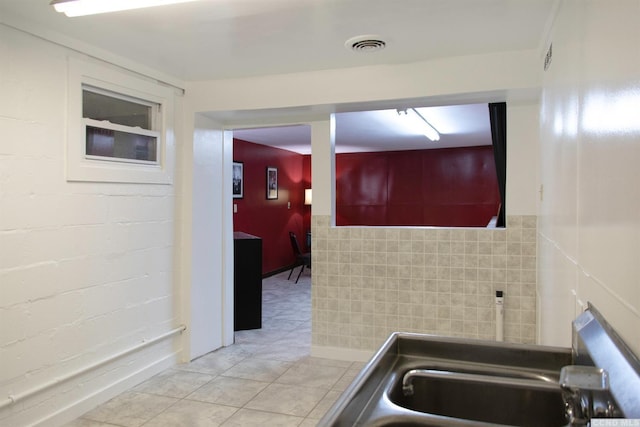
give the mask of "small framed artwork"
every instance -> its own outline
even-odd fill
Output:
[[[267,183],[266,194],[266,198],[269,200],[273,200],[278,198],[278,187],[277,168],[273,167],[267,167],[266,178]]]
[[[244,181],[243,176],[243,162],[233,162],[232,171],[233,175],[232,176],[233,189],[232,193],[234,199],[243,198]]]

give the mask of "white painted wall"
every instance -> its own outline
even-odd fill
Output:
[[[319,183],[319,185],[313,187],[313,194],[312,215],[335,215],[335,119],[329,118],[328,120],[320,122],[311,122],[312,165],[312,183]]]
[[[66,182],[65,175],[67,88],[67,59],[81,55],[0,24],[0,220],[0,408],[8,403],[7,397],[42,385],[173,329],[181,323],[174,279],[174,221],[175,191],[173,185],[149,185],[79,182]],[[0,426],[58,425],[174,363],[180,350],[180,338],[173,338],[107,364],[99,369],[60,384],[19,402],[0,409]]]
[[[183,160],[184,169],[182,179],[186,181],[182,193],[181,207],[189,221],[182,222],[183,236],[187,237],[181,253],[185,272],[190,273],[183,282],[183,293],[187,305],[185,311],[190,318],[189,342],[190,346],[186,361],[196,358],[222,346],[233,343],[233,317],[228,314],[224,325],[221,320],[227,307],[233,307],[233,258],[231,207],[231,186],[225,176],[231,177],[232,141],[225,141],[224,134],[219,124],[201,115],[192,115],[194,126],[185,137],[186,142],[191,135],[192,145],[185,143],[182,150],[185,156]]]
[[[461,57],[447,58],[408,64],[361,67],[357,68],[210,81],[187,83],[188,97],[194,111],[201,112],[220,113],[221,119],[237,120],[236,116],[227,113],[235,111],[288,108],[293,110],[282,110],[281,116],[271,115],[275,123],[297,108],[310,115],[322,111],[321,107],[350,103],[367,103],[385,100],[409,99],[428,97],[437,105],[445,99],[450,100],[486,102],[496,100],[509,101],[533,94],[537,95],[540,87],[539,52],[534,50]],[[322,119],[328,119],[326,113]]]
[[[562,2],[550,39],[553,44],[553,57],[551,66],[545,74],[541,118],[541,182],[544,186],[544,199],[540,206],[539,243],[540,263],[538,289],[540,308],[539,336],[542,343],[569,345],[570,330],[557,327],[568,323],[587,302],[592,302],[610,322],[636,354],[640,354],[640,211],[640,119],[640,57],[637,53],[640,40],[640,8],[635,0],[608,1],[604,0],[582,1],[567,0]]]
[[[523,103],[514,102],[507,105],[507,168],[506,199],[507,215],[535,215],[537,211],[538,173],[539,165],[538,161],[539,153],[539,103]]]

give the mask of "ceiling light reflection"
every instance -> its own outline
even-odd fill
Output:
[[[640,93],[636,87],[632,90],[624,90],[616,92],[602,92],[588,93],[585,98],[583,111],[581,121],[581,129],[586,132],[599,134],[606,133],[612,134],[635,133],[640,132]]]
[[[553,123],[554,134],[557,136],[565,136],[572,137],[578,134],[578,117],[576,109],[568,106],[564,106],[557,110],[554,116]]]

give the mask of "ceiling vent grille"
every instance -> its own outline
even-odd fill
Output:
[[[386,42],[381,39],[380,37],[376,36],[366,35],[368,36],[357,36],[350,39],[345,42],[345,47],[354,51],[359,52],[372,52],[381,50],[386,47]]]

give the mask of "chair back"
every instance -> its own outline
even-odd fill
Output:
[[[295,233],[289,231],[289,235],[293,251],[296,256],[301,256],[302,252],[299,246]]]

